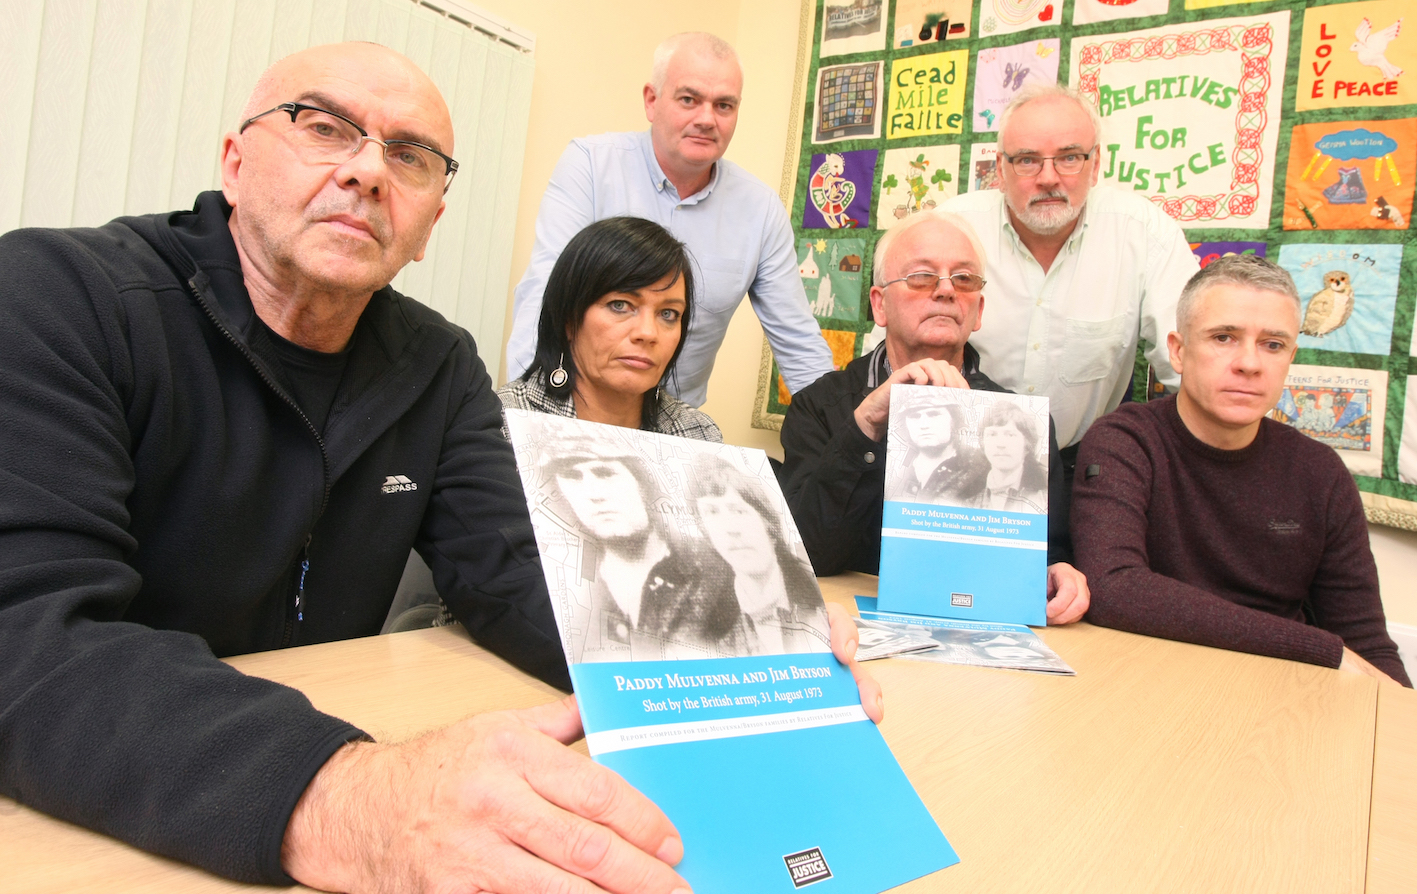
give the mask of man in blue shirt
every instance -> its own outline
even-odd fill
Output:
[[[735,52],[725,41],[707,33],[685,33],[669,38],[656,50],[651,80],[643,89],[649,132],[612,133],[573,140],[554,171],[538,213],[535,244],[527,270],[515,291],[514,319],[507,349],[508,376],[521,376],[532,359],[546,278],[565,244],[587,224],[616,215],[638,216],[660,223],[688,246],[696,263],[697,307],[675,378],[664,387],[693,407],[706,401],[708,380],[733,313],[747,292],[776,357],[787,387],[795,393],[833,369],[832,355],[813,317],[800,279],[790,223],[777,195],[757,178],[722,158],[735,132],[743,79]]]

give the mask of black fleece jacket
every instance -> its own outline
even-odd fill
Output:
[[[827,373],[792,397],[780,434],[785,458],[780,476],[787,501],[816,573],[825,576],[849,570],[879,574],[887,442],[868,439],[855,422],[854,411],[871,391],[868,383],[872,353],[865,354],[838,371]],[[1048,564],[1072,561],[1068,516],[1069,504],[1064,491],[1062,466],[1054,426],[1049,420]],[[965,344],[962,373],[972,390],[1006,392],[979,369],[979,353]]]
[[[321,436],[299,412],[244,287],[221,194],[204,193],[193,212],[120,219],[98,229],[18,230],[0,237],[0,792],[42,811],[238,880],[289,884],[279,862],[281,839],[297,798],[327,758],[360,730],[318,711],[297,691],[233,671],[216,657],[374,634],[380,630],[411,546],[428,561],[443,599],[479,642],[541,679],[570,688],[512,450],[500,434],[501,406],[469,334],[388,287],[375,293],[355,330],[345,374]],[[417,486],[384,489],[391,475]]]

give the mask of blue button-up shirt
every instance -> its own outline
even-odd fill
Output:
[[[515,291],[513,325],[507,348],[508,376],[517,377],[532,363],[545,284],[559,254],[572,237],[590,223],[613,216],[632,215],[658,222],[688,247],[695,263],[696,301],[686,344],[678,362],[675,380],[664,385],[692,407],[706,401],[708,380],[731,318],[746,292],[764,329],[789,390],[794,393],[833,369],[832,355],[812,314],[799,276],[791,226],[777,195],[760,181],[726,159],[717,161],[707,187],[683,199],[657,163],[648,131],[606,134],[573,140],[560,159],[541,202],[535,229],[535,243],[528,267]],[[743,363],[757,358],[734,358]]]

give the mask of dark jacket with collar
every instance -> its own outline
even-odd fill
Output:
[[[792,397],[781,432],[784,460],[781,476],[788,503],[816,573],[823,576],[851,570],[875,574],[879,572],[887,442],[870,440],[855,423],[854,410],[874,388],[868,384],[874,352],[859,357],[841,370],[827,374]],[[1048,562],[1072,561],[1068,533],[1068,503],[1064,493],[1062,467],[1051,419],[1049,429]],[[962,372],[972,390],[1007,392],[979,370],[979,354],[966,343]]]
[[[206,192],[193,212],[120,219],[98,229],[15,230],[0,241],[0,570],[0,792],[53,815],[231,877],[252,882],[289,883],[278,862],[282,837],[295,802],[324,760],[360,730],[315,710],[299,692],[231,670],[216,657],[374,634],[381,629],[411,546],[429,562],[443,598],[478,641],[530,672],[568,689],[567,675],[512,452],[500,433],[501,406],[469,334],[388,287],[376,292],[355,329],[346,371],[322,435],[299,412],[243,285],[221,195]],[[417,487],[385,488],[390,476],[401,476]]]

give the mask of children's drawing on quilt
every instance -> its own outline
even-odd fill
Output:
[[[1096,108],[1103,124],[1099,163],[1101,182],[1146,197],[1188,230],[1211,228],[1267,229],[1276,190],[1274,171],[1283,101],[1290,13],[1286,10],[1250,16],[1174,23],[1151,29],[1073,37],[1071,41],[1069,82]]]
[[[862,288],[865,265],[863,260],[866,250],[866,241],[861,238],[809,238],[800,239],[798,243],[799,273],[814,315],[823,319],[857,321],[861,319]]]
[[[882,62],[863,63],[820,67],[818,74],[812,143],[827,143],[850,139],[874,139],[880,137],[882,86]]]
[[[1001,188],[997,173],[997,143],[976,143],[971,146],[970,162],[969,162],[967,191],[975,191]]]
[[[821,58],[852,53],[879,51],[885,48],[886,5],[885,0],[824,0],[822,37],[819,54]]]
[[[807,187],[807,200],[804,204],[802,224],[803,229],[848,229],[870,226],[871,199],[878,149],[813,155]]]
[[[1234,241],[1221,241],[1217,242],[1195,242],[1189,243],[1191,249],[1197,258],[1202,269],[1222,257],[1238,255],[1254,255],[1262,258],[1266,256],[1267,245],[1262,242]]]
[[[1011,33],[1033,28],[1059,25],[1062,0],[981,0],[980,15],[980,37],[988,37]]]
[[[1411,0],[1371,0],[1308,7],[1304,12],[1295,99],[1296,111],[1363,106],[1367,107],[1417,104],[1417,33],[1410,21],[1414,8]]]
[[[1044,40],[1034,40],[1012,46],[988,48],[978,52],[975,79],[972,129],[977,133],[997,131],[998,118],[1010,100],[1029,80],[1056,84],[1058,76],[1060,42],[1057,37]]]
[[[1387,244],[1288,244],[1280,247],[1278,262],[1294,279],[1302,304],[1299,347],[1385,356],[1390,353],[1402,257],[1402,246]]]
[[[1113,20],[1167,14],[1169,5],[1168,0],[1074,0],[1072,25],[1080,25]]]
[[[1352,474],[1380,477],[1382,473],[1383,431],[1387,383],[1386,371],[1312,366],[1293,364],[1279,401],[1269,416],[1336,450]]]
[[[958,175],[960,148],[958,144],[886,150],[881,168],[877,197],[876,226],[885,229],[913,214],[936,207],[958,192]]]
[[[1404,483],[1417,485],[1417,376],[1408,376],[1406,381],[1405,404],[1403,431],[1399,447],[1398,468],[1399,480]]]
[[[922,45],[954,39],[969,39],[973,4],[971,0],[896,0],[894,11],[894,45],[897,49]]]
[[[1371,447],[1371,416],[1368,409],[1369,393],[1367,389],[1339,388],[1319,388],[1297,389],[1286,388],[1271,416],[1290,425],[1310,437],[1335,448],[1368,451]]]
[[[1299,125],[1293,127],[1287,173],[1283,225],[1286,230],[1406,229],[1413,205],[1413,180],[1417,172],[1417,118],[1376,121],[1331,122]]]

